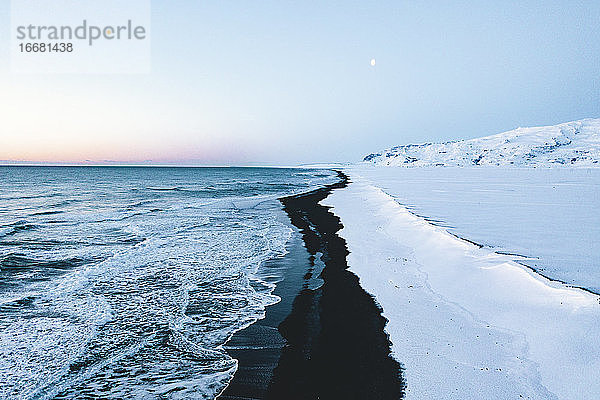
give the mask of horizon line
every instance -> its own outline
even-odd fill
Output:
[[[34,162],[12,162],[6,163],[0,161],[0,167],[121,167],[142,168],[140,167],[155,168],[237,168],[312,168],[332,166],[335,165],[339,166],[351,163],[341,163],[337,162],[331,163],[311,163],[291,165],[274,165],[228,164],[129,164],[125,163],[121,164],[117,163],[113,164],[107,163],[56,163]]]

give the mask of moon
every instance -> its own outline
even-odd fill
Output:
[[[370,65],[374,67],[376,65],[376,61],[373,57],[370,61]]]

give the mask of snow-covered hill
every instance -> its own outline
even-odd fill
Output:
[[[368,154],[363,160],[381,165],[398,166],[453,166],[486,165],[542,166],[551,165],[564,165],[600,167],[600,119],[585,119],[552,126],[525,128],[521,128],[490,136],[475,139],[436,143],[413,144],[394,147],[379,153]]]

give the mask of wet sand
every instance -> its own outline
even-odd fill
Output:
[[[325,207],[318,204],[333,190],[341,189],[349,184],[348,178],[339,171],[340,182],[304,194],[282,198],[281,202],[292,223],[301,234],[302,244],[296,234],[285,257],[272,261],[271,267],[283,268],[284,280],[278,284],[275,293],[282,298],[281,302],[267,309],[266,318],[235,334],[226,347],[231,356],[239,360],[239,368],[229,386],[219,398],[225,399],[399,399],[403,396],[404,384],[401,365],[390,356],[390,341],[384,330],[386,321],[374,299],[360,287],[358,278],[347,269],[346,257],[348,253],[345,241],[336,234],[342,227],[340,220]]]

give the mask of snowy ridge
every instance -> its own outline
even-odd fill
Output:
[[[521,128],[481,138],[437,143],[412,144],[393,147],[382,152],[367,155],[363,161],[385,166],[453,166],[492,165],[539,166],[562,165],[585,167],[600,167],[600,119],[585,119],[552,126]]]

